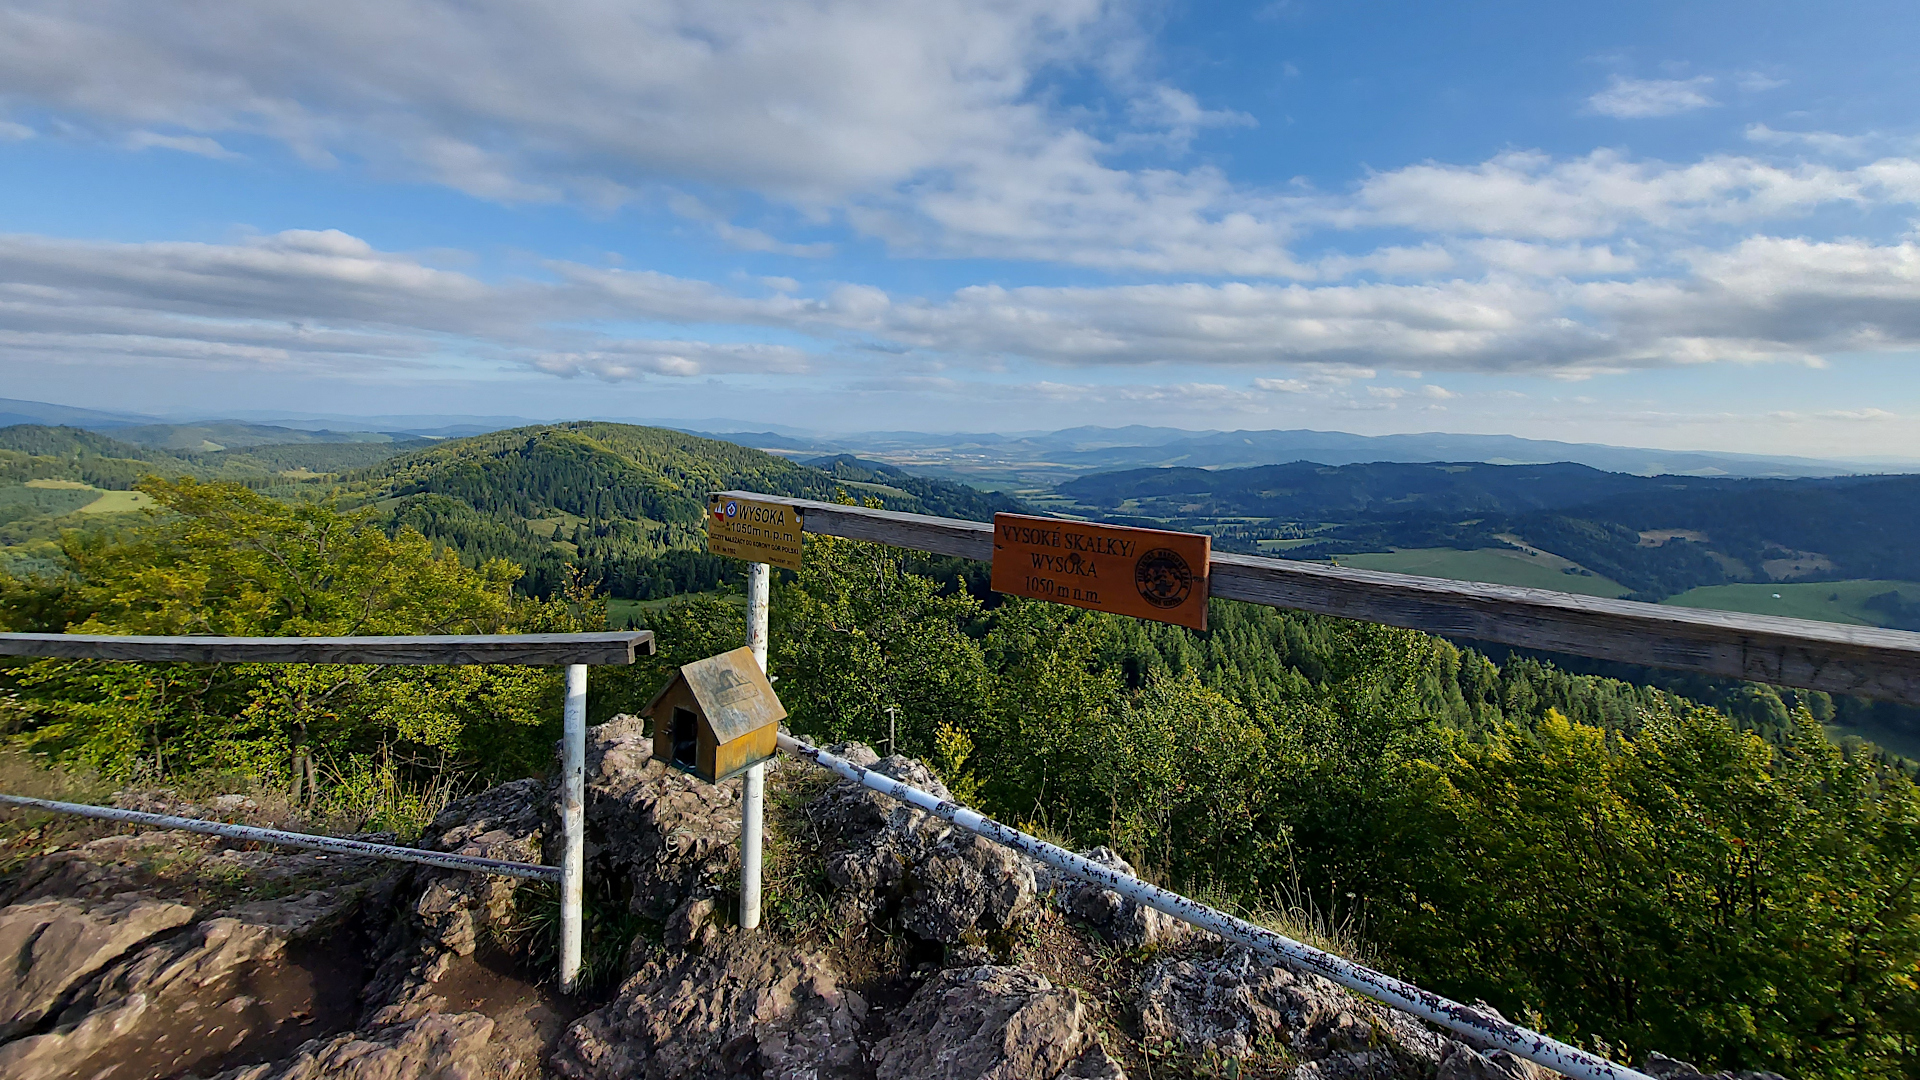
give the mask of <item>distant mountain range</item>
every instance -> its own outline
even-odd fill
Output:
[[[1636,476],[1565,463],[1518,466],[1465,462],[1412,464],[1383,462],[1334,466],[1298,463],[1227,470],[1184,468],[1142,469],[1088,476],[1057,487],[1052,508],[1131,524],[1211,532],[1223,547],[1251,550],[1265,540],[1292,537],[1282,555],[1310,559],[1414,549],[1542,549],[1623,584],[1641,599],[1658,600],[1701,586],[1739,582],[1832,581],[1851,579],[1920,580],[1920,475],[1777,478]]]
[[[1178,429],[1135,426],[1119,428],[1080,427],[1042,434],[1006,435],[976,433],[940,436],[905,432],[880,432],[846,436],[806,437],[770,432],[707,432],[710,436],[787,454],[853,453],[917,472],[987,483],[1055,484],[1092,473],[1141,468],[1188,467],[1210,469],[1239,468],[1303,461],[1332,465],[1384,462],[1474,461],[1492,464],[1538,464],[1569,462],[1607,471],[1633,474],[1767,478],[1812,477],[1896,471],[1913,463],[1886,460],[1840,461],[1702,451],[1677,451],[1527,439],[1513,436],[1434,433],[1376,436],[1306,430],[1192,432]]]
[[[643,422],[803,459],[852,455],[919,475],[948,477],[990,487],[1042,487],[1098,472],[1157,467],[1234,468],[1308,461],[1329,465],[1383,462],[1475,461],[1496,464],[1574,463],[1629,474],[1772,478],[1810,477],[1920,470],[1920,462],[1868,456],[1851,460],[1638,448],[1520,438],[1515,436],[1432,433],[1374,436],[1311,430],[1198,431],[1138,425],[1114,428],[1083,426],[1048,432],[930,434],[911,431],[824,434],[776,425],[753,431],[735,421],[713,418],[688,421],[647,420]],[[401,438],[460,438],[543,423],[523,417],[416,414],[355,417],[338,414],[254,411],[187,422],[29,401],[0,399],[0,426],[24,423],[67,426],[112,433],[122,440],[156,448],[195,451],[305,442],[357,442]]]

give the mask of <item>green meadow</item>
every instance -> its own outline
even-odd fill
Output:
[[[1424,548],[1339,556],[1337,564],[1364,569],[1450,579],[1537,588],[1605,597],[1620,597],[1630,592],[1622,584],[1604,576],[1565,572],[1567,568],[1581,569],[1569,561],[1546,552],[1531,553],[1517,550],[1488,548],[1465,550],[1449,548]]]
[[[1895,590],[1907,604],[1920,603],[1920,584],[1906,581],[1857,579],[1840,581],[1760,584],[1730,584],[1695,588],[1663,600],[1663,604],[1864,625],[1882,625],[1883,615],[1863,606],[1867,598]]]

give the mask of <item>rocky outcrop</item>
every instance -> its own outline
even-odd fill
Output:
[[[864,1075],[864,1056],[856,1038],[868,1010],[864,999],[844,987],[824,954],[756,935],[737,933],[721,937],[706,951],[646,965],[626,982],[615,1001],[576,1024],[564,1037],[551,1067],[569,1080],[611,1080],[642,1077],[654,1080],[695,1076],[749,1080],[823,1080]]]
[[[924,940],[950,946],[1003,934],[1031,910],[1038,892],[1037,864],[1025,857],[851,781],[839,782],[809,804],[805,811],[820,836],[827,878],[836,888],[836,903],[847,918],[897,925]],[[879,760],[864,744],[852,743],[829,748],[833,754],[944,798],[950,797],[944,785],[922,763],[898,755]]]
[[[513,919],[515,895],[525,879],[416,867],[399,872],[406,880],[392,882],[394,890],[412,896],[389,926],[377,950],[382,959],[365,992],[368,1023],[379,1025],[412,1020],[446,1008],[446,1002],[432,991],[457,958],[472,955],[487,930],[506,927]],[[418,845],[425,848],[499,860],[540,863],[550,815],[548,790],[542,781],[529,779],[503,784],[451,804],[432,821]]]
[[[1779,1074],[1761,1071],[1725,1071],[1708,1074],[1689,1063],[1677,1060],[1658,1053],[1649,1054],[1641,1071],[1660,1080],[1785,1080]]]
[[[33,1030],[75,990],[109,964],[156,935],[190,922],[197,912],[187,905],[126,895],[102,902],[56,897],[0,910],[0,969],[14,973],[14,978],[0,983],[0,1042]]]
[[[1161,957],[1153,962],[1144,973],[1138,999],[1140,1027],[1147,1040],[1172,1042],[1190,1053],[1232,1058],[1280,1053],[1303,1062],[1300,1079],[1334,1080],[1346,1076],[1425,1076],[1440,1064],[1448,1043],[1408,1015],[1365,1002],[1325,979],[1262,963],[1246,947],[1229,946],[1212,956]]]
[[[268,1035],[298,1019],[262,1006],[267,986],[288,976],[287,951],[290,942],[314,937],[334,926],[360,899],[356,891],[344,890],[241,906],[192,925],[181,933],[154,941],[111,964],[72,997],[49,1030],[0,1045],[0,1074],[14,1080],[45,1080],[74,1076],[114,1077],[165,1076],[220,1056],[257,1036]],[[148,919],[165,922],[179,913],[149,914]]]
[[[499,1050],[488,1043],[496,1025],[481,1013],[458,1014],[432,1013],[413,1021],[367,1034],[353,1032],[307,1043],[285,1062],[236,1068],[220,1074],[215,1080],[478,1080],[498,1074]]]
[[[1022,1080],[1026,1078],[1125,1077],[1098,1042],[1089,1022],[1087,1003],[1077,989],[1056,987],[1042,976],[1018,967],[985,966],[942,971],[927,981],[893,1022],[891,1034],[874,1048],[876,1080]]]
[[[1137,947],[1162,944],[1186,934],[1186,925],[1160,911],[1126,898],[1114,890],[1052,871],[1044,880],[1043,889],[1050,884],[1056,904],[1066,913],[1082,921],[1108,942],[1124,946]],[[1102,846],[1078,854],[1119,874],[1136,877],[1134,867],[1109,848]]]
[[[1202,1062],[1299,1080],[1548,1080],[1547,1072],[1508,1053],[1444,1038],[1405,1014],[1369,1003],[1320,978],[1278,968],[1095,884],[1062,877],[1030,859],[851,782],[826,784],[797,811],[778,798],[774,897],[768,927],[750,933],[732,924],[730,896],[739,820],[734,785],[707,785],[655,764],[640,722],[622,716],[589,734],[587,796],[589,878],[611,895],[651,923],[631,944],[614,998],[592,1012],[506,975],[522,880],[276,851],[247,851],[169,833],[110,836],[32,860],[4,885],[15,905],[0,910],[0,1076],[20,1080],[75,1076],[107,1080],[218,1074],[219,1080],[465,1080],[550,1073],[573,1080],[699,1076],[746,1080],[1126,1080],[1125,1059],[1168,1075]],[[551,787],[523,779],[451,804],[418,843],[429,848],[517,861],[557,858]],[[277,898],[233,904],[196,893],[185,903],[128,891],[153,886],[150,866],[183,863]],[[834,753],[944,797],[946,789],[921,763],[848,743]],[[1768,1073],[1714,1074],[1654,1055],[1646,1071],[1665,1080],[1779,1080]],[[801,933],[778,922],[824,898],[831,914]],[[795,877],[794,852],[818,859],[822,880]],[[340,959],[351,968],[323,986],[315,960]],[[1133,871],[1114,851],[1083,853],[1118,874]],[[215,809],[245,815],[245,799]]]
[[[682,904],[705,893],[708,885],[738,864],[739,809],[736,783],[710,785],[653,761],[651,739],[645,736],[641,720],[624,714],[588,732],[586,763],[586,807],[590,863],[596,873],[620,875],[628,881],[634,913],[662,922]]]

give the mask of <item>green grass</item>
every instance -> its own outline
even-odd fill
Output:
[[[745,597],[738,593],[713,592],[678,595],[661,599],[641,601],[629,599],[611,598],[607,600],[609,626],[624,627],[629,617],[644,625],[649,614],[673,606],[690,602],[701,597],[718,597],[735,606],[745,608]]]
[[[143,492],[133,491],[104,491],[99,498],[82,508],[79,512],[85,514],[103,514],[127,512],[144,509],[153,505],[153,500]]]
[[[1874,726],[1851,726],[1830,723],[1823,727],[1832,741],[1838,742],[1847,736],[1856,736],[1894,754],[1915,762],[1920,762],[1920,735],[1903,729]]]
[[[1465,550],[1439,548],[1431,549],[1400,549],[1390,552],[1338,556],[1339,565],[1380,571],[1536,588],[1614,598],[1626,595],[1630,590],[1606,576],[1563,573],[1563,569],[1576,565],[1550,553],[1531,554],[1511,549],[1485,549]]]
[[[1857,580],[1762,584],[1732,584],[1696,588],[1663,600],[1663,604],[1861,625],[1882,625],[1880,614],[1862,606],[1867,597],[1898,590],[1907,604],[1920,602],[1920,583],[1886,580]]]

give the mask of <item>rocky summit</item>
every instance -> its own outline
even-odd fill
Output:
[[[12,1080],[191,1078],[203,1080],[482,1080],[486,1078],[805,1080],[1122,1080],[1126,1077],[1265,1076],[1315,1080],[1530,1080],[1552,1074],[1508,1054],[1464,1044],[1314,976],[1288,971],[1097,887],[1075,881],[915,809],[795,761],[775,765],[769,783],[766,923],[754,932],[736,926],[738,786],[704,784],[654,763],[640,721],[622,716],[588,734],[588,990],[570,1000],[552,991],[553,891],[512,879],[300,852],[255,850],[185,833],[95,830],[11,853],[0,899],[0,1076]],[[418,842],[433,849],[528,862],[555,856],[554,793],[544,781],[521,779],[450,804]],[[834,752],[911,784],[946,791],[922,763],[849,743]],[[205,806],[163,805],[169,811],[246,821],[251,801],[227,797]],[[1644,1067],[1658,1077],[1700,1077],[1688,1065],[1653,1054]],[[1114,869],[1132,869],[1111,850],[1085,853]],[[154,807],[154,794],[127,794],[122,803]]]

